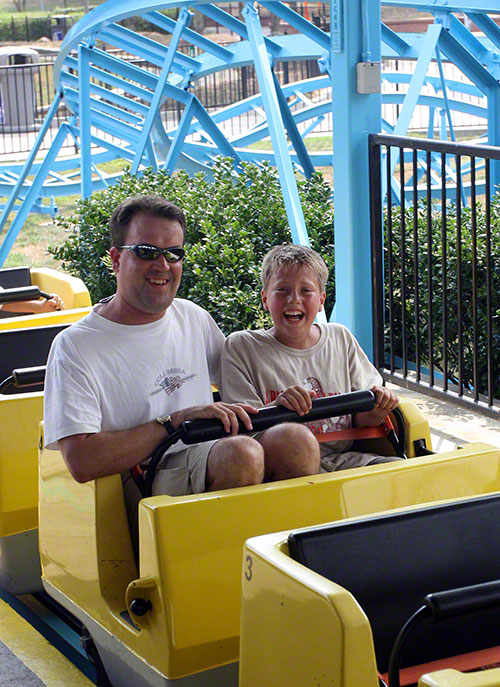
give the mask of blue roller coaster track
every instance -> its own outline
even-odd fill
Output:
[[[376,128],[404,136],[417,106],[428,108],[429,136],[434,136],[436,117],[441,138],[454,139],[453,112],[474,114],[483,120],[488,144],[500,145],[500,29],[491,16],[498,10],[498,0],[435,1],[405,0],[384,1],[384,5],[411,7],[433,14],[434,20],[424,34],[396,33],[379,21],[373,23],[374,2],[370,0],[330,0],[330,31],[319,28],[284,3],[273,0],[241,3],[240,19],[213,2],[109,0],[88,13],[65,37],[54,69],[55,96],[26,163],[0,168],[0,195],[6,198],[0,218],[0,267],[5,260],[29,212],[41,210],[44,198],[77,193],[84,197],[115,182],[119,175],[107,175],[99,168],[103,161],[123,157],[135,175],[147,168],[209,173],[213,158],[218,155],[232,156],[236,170],[242,161],[269,161],[278,168],[293,241],[309,243],[295,180],[296,171],[309,177],[316,168],[331,165],[337,154],[336,177],[343,163],[351,176],[359,154],[348,129],[358,127],[365,115],[360,103],[369,101]],[[196,93],[197,82],[210,74],[253,65],[261,93],[212,113],[203,107]],[[382,72],[382,84],[399,85],[401,90],[382,88],[382,94],[365,95],[362,102],[346,83],[358,62],[375,62],[388,58],[414,61],[413,73]],[[320,76],[283,86],[277,76],[276,64],[300,60],[317,60]],[[334,125],[333,151],[309,153],[304,141],[326,115],[333,112]],[[190,28],[195,14],[240,38],[224,46],[211,39],[212,34]],[[45,157],[40,161],[39,154],[62,100],[70,114],[58,129]],[[137,15],[151,24],[160,41],[122,26],[123,20]],[[275,14],[287,35],[266,36],[261,19],[261,13]],[[248,112],[254,114],[252,123],[233,136],[225,124]],[[168,126],[163,109],[168,98],[183,112],[178,125]],[[468,79],[468,83],[446,80],[442,62],[453,62]],[[395,125],[382,120],[380,107],[388,102],[398,106],[399,114]],[[354,58],[348,48],[354,20],[359,28],[360,40]],[[74,159],[61,156],[61,147],[69,136],[79,153]],[[459,99],[460,92],[483,99],[475,104]],[[273,150],[259,150],[255,144],[270,138]],[[457,170],[451,165],[445,168],[450,184],[454,183]],[[492,169],[493,183],[500,182],[500,169]],[[394,180],[394,198],[402,192]],[[456,13],[462,13],[469,20],[463,24]],[[180,51],[180,46],[190,46],[189,54]],[[360,119],[356,125],[349,120],[357,115]],[[346,64],[341,61],[342,53],[348,54]],[[431,62],[438,68],[429,74]],[[121,56],[111,53],[118,47]]]

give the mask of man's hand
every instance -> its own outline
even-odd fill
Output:
[[[385,418],[399,403],[399,398],[394,392],[386,387],[373,386],[371,389],[375,395],[375,405],[373,409],[362,413],[358,413],[353,416],[353,426],[360,427],[365,427],[376,426],[382,423]]]
[[[274,402],[274,405],[281,405],[289,410],[294,411],[300,416],[307,414],[311,410],[312,404],[312,399],[318,395],[313,391],[309,391],[299,386],[295,385],[288,388],[280,394]]]
[[[246,429],[251,431],[253,428],[250,415],[258,413],[258,409],[248,404],[232,404],[221,402],[217,402],[212,404],[200,406],[195,406],[172,413],[172,424],[176,430],[186,420],[213,418],[219,419],[222,423],[226,432],[232,435],[238,435],[238,420],[241,420]]]

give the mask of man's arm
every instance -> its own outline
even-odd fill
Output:
[[[101,477],[123,472],[148,459],[162,440],[166,438],[165,429],[154,420],[131,429],[70,435],[59,440],[59,446],[65,461],[74,479],[82,483]],[[256,408],[242,404],[228,404],[220,402],[203,406],[196,406],[174,412],[172,416],[172,423],[175,429],[179,428],[183,421],[206,418],[218,418],[222,423],[226,432],[231,435],[238,434],[238,420],[240,419],[248,430],[252,429],[250,415],[258,412]]]

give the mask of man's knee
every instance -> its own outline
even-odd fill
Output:
[[[243,436],[237,436],[220,440],[213,446],[208,459],[206,484],[208,490],[220,489],[258,484],[264,480],[264,451],[261,445],[251,437]]]

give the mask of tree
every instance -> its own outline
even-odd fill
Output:
[[[27,0],[13,0],[13,3],[15,7],[18,12],[24,12],[26,9]]]

